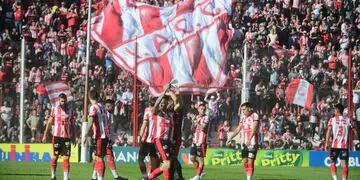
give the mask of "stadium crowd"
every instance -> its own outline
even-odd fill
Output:
[[[228,84],[218,91],[204,96],[196,94],[184,97],[185,103],[190,105],[186,106],[183,129],[183,146],[191,145],[191,121],[198,101],[205,99],[208,103],[208,114],[211,118],[209,135],[212,146],[225,146],[227,136],[237,125],[239,118],[238,110],[241,97],[241,87],[243,52],[243,45],[247,44],[249,51],[248,67],[250,87],[250,101],[261,119],[260,143],[263,149],[322,149],[328,121],[334,112],[332,106],[339,102],[347,107],[347,68],[350,47],[352,55],[353,89],[360,89],[360,2],[355,0],[263,0],[257,1],[240,0],[234,5],[231,26],[236,31],[228,52]],[[50,104],[43,83],[60,80],[65,81],[71,88],[74,98],[74,106],[76,110],[76,124],[80,130],[83,119],[83,110],[86,44],[87,4],[85,0],[72,1],[68,0],[29,0],[25,1],[13,0],[0,0],[0,114],[0,142],[18,142],[19,129],[20,71],[20,37],[26,38],[25,121],[25,142],[39,142],[49,115]],[[131,134],[132,125],[133,75],[115,66],[105,48],[92,40],[91,46],[89,78],[90,88],[100,89],[102,100],[113,99],[116,103],[113,129],[116,135],[114,139],[116,146],[131,144],[128,139]],[[315,93],[311,109],[307,110],[298,106],[291,105],[285,101],[285,90],[289,82],[295,78],[303,78],[313,84]],[[139,95],[139,119],[142,119],[142,115],[149,99],[147,86],[141,85]],[[139,0],[146,3],[161,6],[170,6],[179,0]],[[354,100],[355,109],[354,118],[360,128],[360,97],[355,93]],[[100,11],[106,2],[95,0],[92,7],[94,12]],[[235,140],[230,146],[237,146]]]

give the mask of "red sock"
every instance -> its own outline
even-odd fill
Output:
[[[63,171],[65,172],[69,172],[70,165],[69,160],[70,159],[64,159],[63,162]]]
[[[246,173],[248,168],[248,163],[243,163],[243,166]]]
[[[100,159],[102,160],[96,161],[95,169],[96,167],[96,172],[97,172],[99,176],[103,177],[104,176],[105,168],[105,164],[103,159]]]
[[[53,159],[51,159],[51,169],[55,171],[56,171],[57,165],[57,160]]]
[[[148,162],[147,171],[149,173],[151,173],[152,169],[152,165],[151,161]]]
[[[201,176],[201,174],[203,170],[204,165],[199,165],[196,169],[197,175],[200,176]]]
[[[347,179],[348,175],[348,170],[349,172],[348,166],[346,166],[342,168],[342,174],[343,180],[344,178]]]
[[[336,170],[337,172],[336,167],[335,163],[331,163],[330,166],[331,175],[334,176],[336,176]]]
[[[111,170],[115,170],[116,168],[115,162],[114,161],[114,157],[112,155],[108,155],[108,166],[109,166]]]
[[[163,172],[164,180],[170,180],[170,175],[169,168],[168,170],[164,170]]]
[[[247,164],[247,168],[246,172],[247,176],[252,176],[253,174],[254,168],[254,164],[253,163],[249,163]]]
[[[161,167],[157,168],[149,174],[148,178],[151,179],[152,179],[158,176],[163,172],[160,168]]]
[[[96,166],[97,167],[96,161],[97,160],[93,159],[93,170],[97,171],[95,170],[97,170]]]

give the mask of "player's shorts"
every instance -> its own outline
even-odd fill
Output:
[[[243,146],[241,150],[241,156],[243,159],[246,158],[255,160],[256,159],[257,149],[256,147],[248,147],[244,145]]]
[[[170,160],[170,159],[175,153],[175,148],[174,144],[173,144],[169,141],[157,139],[155,141],[155,145],[158,155],[163,161],[166,160]]]
[[[206,144],[196,145],[197,144],[192,144],[192,146],[190,148],[190,155],[200,157],[206,157],[206,151],[207,147]]]
[[[92,139],[92,144],[95,146],[94,151],[95,156],[102,157],[103,157],[107,154],[109,141],[106,137],[105,139]]]
[[[349,157],[349,151],[348,149],[332,148],[331,147],[330,154],[331,155],[329,155],[332,162],[336,163],[338,157],[340,157],[340,160],[344,160],[348,161]]]
[[[139,158],[144,158],[149,155],[149,156],[153,157],[157,157],[156,149],[154,143],[150,143],[142,142],[141,144],[140,142],[139,154]]]
[[[65,138],[53,136],[53,143],[52,141],[53,147],[53,155],[56,156],[60,156],[58,155],[65,156],[69,156],[70,158],[71,151],[71,147],[70,138]]]

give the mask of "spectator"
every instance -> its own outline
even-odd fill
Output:
[[[223,121],[225,122],[220,122],[219,126],[218,127],[217,133],[219,145],[219,147],[225,147],[228,135],[228,133],[230,129],[230,127],[228,121]]]
[[[34,109],[31,113],[31,114],[27,120],[26,121],[27,126],[28,126],[31,131],[31,138],[30,142],[34,143],[36,139],[37,139],[39,131],[39,124],[40,120],[38,112],[35,110]]]

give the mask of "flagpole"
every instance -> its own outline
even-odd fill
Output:
[[[137,64],[138,46],[137,38],[136,36],[135,47],[135,56],[134,69],[133,86],[133,95],[134,93],[133,100],[133,137],[133,146],[137,147],[138,145],[138,106],[138,96],[137,79]]]
[[[82,132],[81,136],[82,142],[84,142],[85,136],[85,131],[87,127],[88,123],[87,125],[88,104],[88,90],[89,72],[90,52],[90,43],[91,23],[91,6],[92,0],[88,0],[88,8],[87,27],[87,32],[86,51],[86,62],[85,66],[86,66],[85,80],[84,99],[84,105],[83,110],[84,114],[83,115]],[[87,146],[81,143],[81,157],[80,162],[85,163],[83,162],[87,162],[88,156],[87,157],[88,152],[87,150]]]
[[[241,103],[247,102],[248,100],[248,90],[247,83],[248,85],[247,78],[247,68],[248,52],[247,54],[248,49],[247,47],[248,45],[245,41],[244,46],[244,56],[242,64],[242,88]]]
[[[21,90],[20,91],[20,131],[19,140],[20,144],[23,144],[23,140],[24,122],[24,96],[25,90],[24,92],[25,86],[25,49],[25,40],[24,36],[21,40],[21,71],[20,86]]]
[[[353,79],[352,72],[352,48],[349,48],[348,63],[348,116],[352,121],[353,117],[353,102],[352,104],[353,100],[352,99],[353,95],[352,92],[353,94],[352,87],[352,77]]]

